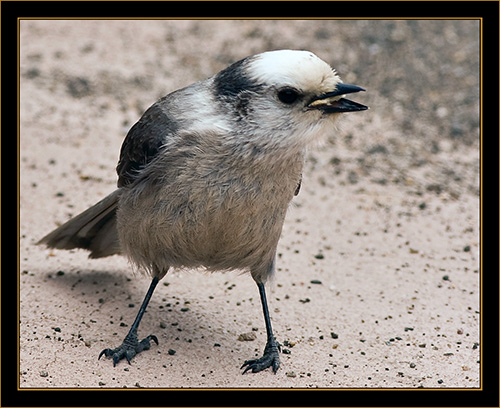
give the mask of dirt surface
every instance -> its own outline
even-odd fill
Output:
[[[333,21],[92,21],[22,20],[20,26],[21,133],[20,142],[20,387],[60,387],[263,388],[480,387],[479,185],[479,22],[474,20],[388,21],[379,20]],[[279,245],[278,269],[275,280],[267,288],[274,333],[283,346],[280,371],[241,375],[240,367],[245,360],[261,354],[265,344],[265,330],[257,288],[249,276],[236,273],[170,272],[159,285],[141,325],[140,335],[156,334],[160,342],[128,364],[122,360],[115,368],[109,359],[96,359],[102,348],[119,346],[136,314],[150,281],[134,274],[126,259],[118,256],[91,261],[85,252],[50,250],[34,245],[43,235],[114,190],[117,178],[115,169],[123,137],[147,107],[164,94],[210,76],[240,58],[263,51],[283,48],[308,49],[333,65],[345,82],[364,86],[368,91],[352,99],[371,106],[369,111],[347,115],[320,147],[310,150],[300,193],[290,208]]]

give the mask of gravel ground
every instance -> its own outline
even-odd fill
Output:
[[[205,21],[201,20],[107,21],[23,20],[20,24],[20,116],[20,387],[25,388],[67,387],[314,388],[472,388],[480,386],[479,185],[479,26],[478,20]],[[170,272],[160,284],[140,327],[141,334],[157,334],[160,344],[137,356],[130,365],[123,362],[114,368],[108,359],[96,360],[101,349],[118,345],[132,322],[149,283],[145,277],[134,276],[126,260],[118,256],[90,261],[83,251],[56,251],[34,245],[44,234],[114,190],[117,176],[114,171],[123,137],[147,107],[162,95],[218,72],[228,64],[253,53],[281,48],[308,49],[333,65],[345,82],[361,85],[368,91],[353,98],[371,108],[368,112],[347,115],[321,146],[310,151],[300,192],[289,211],[278,250],[278,272],[268,292],[275,335],[284,346],[280,371],[241,375],[239,368],[244,360],[261,353],[265,343],[265,330],[256,286],[249,276],[236,273],[208,275],[202,272]]]

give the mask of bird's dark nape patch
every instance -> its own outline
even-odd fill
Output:
[[[257,91],[261,86],[250,79],[245,71],[245,67],[249,58],[246,58],[234,63],[217,74],[214,80],[215,92],[217,96],[228,97],[234,97],[245,91]]]

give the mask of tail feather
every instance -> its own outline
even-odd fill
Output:
[[[41,239],[37,244],[44,244],[51,248],[62,249],[67,249],[82,248],[90,251],[89,257],[94,258],[104,257],[121,253],[116,222],[116,213],[121,190],[118,189],[90,208],[65,223]]]

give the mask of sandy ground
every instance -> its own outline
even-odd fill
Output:
[[[85,21],[21,21],[20,254],[20,388],[70,387],[254,388],[380,388],[480,387],[479,186],[479,31],[478,21]],[[123,138],[130,127],[155,100],[173,90],[212,75],[233,61],[254,53],[279,48],[309,49],[333,65],[345,81],[367,87],[367,92],[352,98],[371,107],[371,111],[347,115],[322,145],[310,151],[300,193],[289,210],[279,247],[278,272],[267,291],[276,338],[284,345],[279,373],[242,374],[239,368],[245,360],[261,354],[265,343],[265,330],[257,288],[249,276],[235,273],[209,275],[198,271],[169,273],[157,288],[140,328],[142,336],[152,333],[159,338],[159,346],[113,368],[111,360],[96,358],[102,349],[120,344],[135,316],[150,281],[134,274],[125,259],[118,256],[90,261],[84,251],[52,251],[34,244],[48,232],[114,190],[117,177],[114,170]],[[254,341],[239,341],[242,333],[255,333]]]

